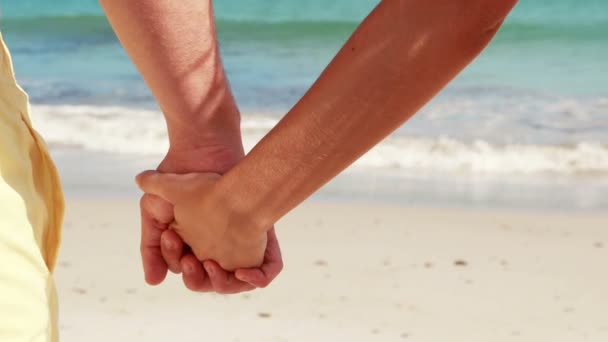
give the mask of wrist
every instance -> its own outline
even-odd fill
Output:
[[[256,240],[262,237],[265,237],[267,232],[273,227],[274,222],[264,215],[263,210],[254,210],[254,202],[250,201],[251,197],[247,193],[247,189],[233,186],[223,182],[226,176],[222,176],[214,186],[212,193],[213,202],[217,204],[218,210],[223,211],[223,215],[228,218],[230,227],[240,236],[248,240]]]
[[[235,139],[235,141],[230,143],[222,142],[208,142],[197,147],[185,148],[178,148],[171,146],[168,152],[158,167],[158,171],[174,173],[209,172],[223,174],[232,168],[243,158],[244,154],[242,144],[239,139]]]
[[[166,118],[170,145],[173,150],[195,150],[209,146],[242,144],[241,142],[240,123],[241,119],[239,110],[227,84],[220,89],[210,90],[205,100],[205,104],[196,106],[192,105],[179,109],[179,113],[172,113],[164,112]],[[191,110],[188,108],[195,108]]]
[[[177,123],[168,119],[171,117],[167,115],[167,121],[170,145],[167,155],[159,166],[158,171],[178,173],[197,172],[211,172],[224,174],[241,160],[244,156],[244,152],[240,129],[240,114],[231,96],[226,104],[219,107],[211,113],[203,113],[191,116],[189,122],[182,121]]]

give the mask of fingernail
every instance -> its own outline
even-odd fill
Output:
[[[214,270],[211,266],[205,264],[204,267],[206,271],[209,275],[213,276],[215,271]]]
[[[164,237],[163,242],[164,246],[168,249],[174,249],[176,248],[175,244],[171,241],[165,238]]]

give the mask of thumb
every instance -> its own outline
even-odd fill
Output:
[[[144,192],[148,194],[155,195],[165,200],[174,204],[181,192],[180,190],[183,185],[183,180],[180,179],[180,175],[168,173],[162,173],[157,171],[149,170],[138,174],[135,180],[139,188]]]

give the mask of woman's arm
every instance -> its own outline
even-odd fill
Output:
[[[99,0],[117,36],[138,69],[161,107],[167,123],[170,149],[158,169],[164,172],[184,173],[189,172],[207,172],[224,173],[244,157],[240,131],[240,116],[223,69],[217,41],[211,0]],[[141,250],[146,280],[151,284],[158,284],[165,278],[168,268],[177,273],[182,271],[179,258],[183,249],[183,243],[167,230],[174,217],[172,205],[146,193],[141,200],[142,231]],[[200,291],[236,292],[251,289],[251,285],[227,277],[219,278],[206,278],[201,266],[190,263],[198,271],[184,276],[185,286]],[[279,273],[282,267],[278,243],[272,231],[269,236],[268,252],[275,256],[263,265],[266,271],[263,277],[256,278],[263,284],[267,283]]]
[[[171,148],[185,150],[223,143],[229,145],[240,145],[240,116],[225,75],[218,48],[212,4],[212,0],[153,0],[99,0],[121,43],[148,85],[164,113],[167,123]],[[230,138],[237,141],[225,141]]]

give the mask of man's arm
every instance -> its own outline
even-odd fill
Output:
[[[248,156],[217,183],[217,195],[227,198],[221,202],[232,205],[232,211],[262,232],[406,121],[434,96],[479,54],[495,34],[517,0],[383,0],[357,30],[313,86],[299,102],[251,152]]]
[[[117,36],[143,77],[163,111],[167,123],[170,146],[168,153],[159,167],[159,171],[176,173],[193,172],[206,172],[225,173],[244,156],[240,132],[240,115],[226,78],[219,54],[211,0],[126,0],[99,0]],[[168,258],[169,266],[163,257],[171,253],[167,245],[175,247],[172,254],[181,254],[181,242],[166,231],[173,218],[173,207],[155,196],[144,195],[141,202],[142,216],[142,257],[147,281],[152,284],[158,284],[165,278],[168,266],[174,272],[181,272],[179,258]],[[223,292],[249,288],[249,284],[232,281],[229,287],[219,279],[213,285],[221,285]],[[273,277],[281,270],[279,265],[268,276]],[[278,243],[268,247],[278,249]],[[170,243],[161,246],[161,241]]]

